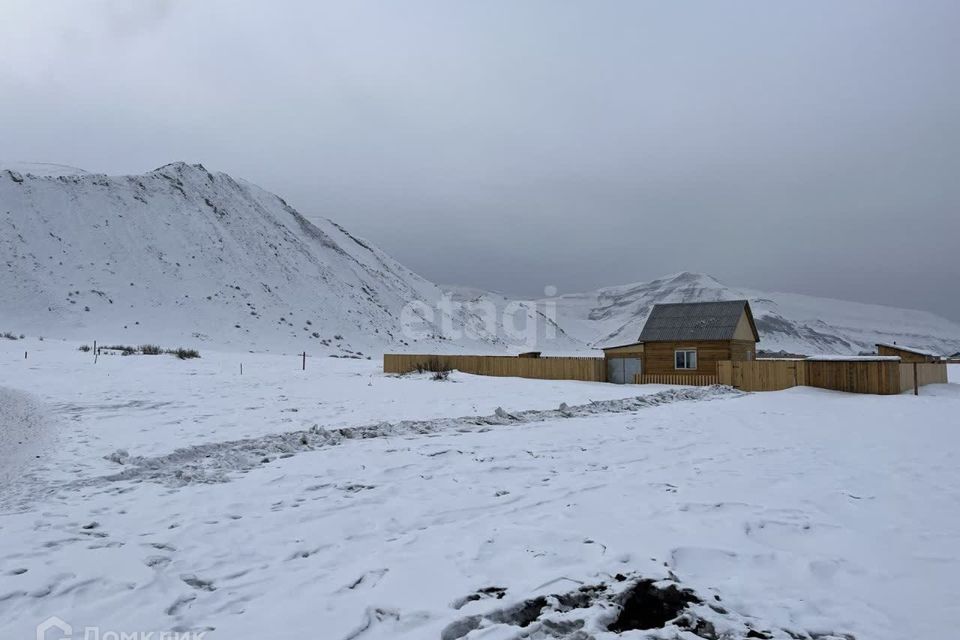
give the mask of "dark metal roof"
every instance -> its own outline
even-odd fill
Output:
[[[748,302],[744,300],[688,303],[657,304],[653,308],[639,338],[642,342],[665,341],[728,340],[733,339],[740,318],[745,309],[756,341],[759,338]]]

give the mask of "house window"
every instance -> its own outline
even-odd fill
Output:
[[[695,349],[675,350],[675,369],[682,370],[697,370],[697,353]]]

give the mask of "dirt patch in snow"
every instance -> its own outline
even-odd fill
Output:
[[[722,606],[718,595],[704,596],[684,587],[673,578],[660,580],[619,574],[607,582],[583,586],[572,592],[539,596],[504,607],[464,617],[448,625],[441,634],[441,640],[467,640],[472,637],[485,637],[486,630],[491,630],[497,638],[516,640],[531,638],[566,640],[592,640],[613,635],[662,639],[699,638],[705,640],[744,640],[756,638],[775,640],[855,640],[854,636],[845,633],[815,632],[763,626],[755,619],[733,612]]]

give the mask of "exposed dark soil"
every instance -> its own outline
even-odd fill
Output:
[[[627,576],[619,574],[608,584],[587,585],[566,593],[539,596],[481,614],[469,615],[448,625],[441,633],[441,640],[460,640],[478,629],[504,624],[517,629],[510,639],[594,640],[598,633],[628,634],[633,631],[662,630],[668,634],[656,637],[694,637],[706,640],[788,639],[793,640],[856,640],[850,634],[755,628],[754,622],[720,607],[718,594],[706,599],[673,580],[656,580],[634,575]],[[507,589],[500,587],[485,587],[455,601],[452,605],[457,609],[481,600],[505,598]],[[721,633],[715,623],[723,622]]]
[[[624,593],[620,601],[621,611],[617,619],[607,629],[616,632],[661,628],[681,615],[690,604],[699,604],[703,602],[690,589],[681,589],[672,583],[662,588],[657,586],[655,581],[647,579],[638,581],[634,586]]]

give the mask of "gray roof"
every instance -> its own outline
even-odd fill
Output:
[[[733,339],[740,318],[746,308],[753,333],[759,339],[747,300],[728,301],[687,303],[658,304],[653,307],[639,338],[643,342],[665,341],[728,340]]]

